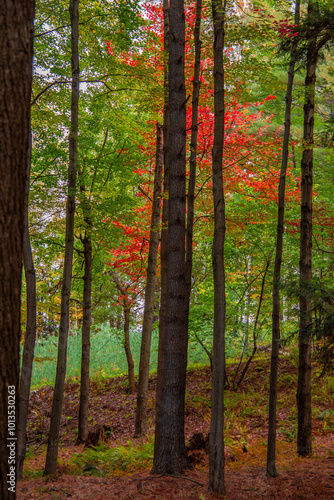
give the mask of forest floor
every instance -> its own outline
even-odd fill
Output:
[[[23,478],[17,485],[17,500],[34,499],[60,500],[65,499],[185,499],[208,500],[215,497],[208,493],[208,455],[200,439],[189,453],[192,457],[194,467],[181,476],[150,476],[153,452],[155,376],[150,379],[148,438],[133,439],[136,396],[128,394],[126,377],[91,381],[89,428],[96,433],[91,435],[91,445],[95,438],[101,441],[95,446],[76,445],[79,396],[78,380],[67,383],[64,398],[64,407],[61,429],[58,470],[54,475],[44,478],[42,474],[45,462],[47,436],[50,423],[52,390],[48,385],[31,393],[28,434],[29,451],[26,459]],[[280,360],[278,411],[277,467],[279,475],[275,478],[266,477],[266,452],[269,374],[269,358],[262,356],[253,361],[239,390],[226,390],[226,417],[225,421],[226,461],[225,476],[227,500],[255,499],[300,500],[316,499],[323,500],[334,499],[334,377],[318,379],[315,372],[313,378],[313,457],[300,459],[296,453],[296,407],[295,398],[297,374],[296,361],[286,353]],[[208,434],[210,422],[210,404],[211,374],[208,366],[188,371],[186,400],[185,431],[187,440],[194,445],[194,434],[202,433],[204,437]],[[228,366],[228,375],[231,385],[237,365]]]

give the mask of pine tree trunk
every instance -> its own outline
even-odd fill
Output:
[[[267,475],[273,477],[277,476],[275,461],[276,441],[276,414],[277,392],[278,364],[280,332],[280,294],[279,287],[280,283],[283,248],[284,217],[286,172],[288,163],[289,151],[289,143],[291,119],[291,114],[292,92],[294,76],[294,71],[296,59],[296,43],[291,52],[286,95],[286,100],[284,132],[282,158],[279,187],[277,228],[276,237],[276,251],[274,269],[273,287],[272,338],[271,361],[270,383],[268,444],[267,449]],[[297,0],[295,4],[295,17],[294,24],[299,26],[300,8],[300,1]]]
[[[164,121],[163,125],[164,153],[163,198],[161,240],[160,252],[161,270],[161,292],[159,318],[159,342],[158,351],[157,374],[155,423],[155,434],[154,449],[156,453],[159,443],[160,429],[162,414],[162,395],[164,364],[165,336],[166,311],[167,291],[167,262],[168,240],[168,213],[169,181],[169,107],[168,84],[169,43],[169,0],[163,0],[164,32]]]
[[[26,282],[27,311],[26,326],[20,381],[19,411],[18,418],[18,440],[17,463],[17,479],[19,480],[22,476],[24,459],[26,452],[26,429],[27,425],[29,401],[32,373],[36,332],[36,277],[29,234],[28,210],[29,200],[30,168],[30,152],[29,157],[27,171],[27,180],[25,198],[24,230],[23,245],[23,259]]]
[[[74,226],[76,183],[77,161],[78,112],[79,92],[79,57],[78,50],[79,28],[79,0],[70,0],[71,32],[71,47],[72,55],[71,59],[72,75],[71,110],[71,120],[69,142],[69,154],[68,187],[66,214],[66,231],[64,265],[61,298],[61,316],[59,329],[58,348],[57,367],[48,444],[44,475],[55,473],[57,466],[58,446],[66,369],[67,348],[69,328],[69,313],[73,258],[74,236]]]
[[[225,362],[225,313],[226,309],[225,286],[224,248],[225,236],[225,207],[222,164],[224,139],[224,67],[223,59],[224,37],[224,28],[226,1],[222,4],[221,0],[212,0],[212,7],[214,32],[214,142],[212,156],[214,216],[214,234],[212,255],[213,256],[214,294],[214,318],[213,351],[212,396],[209,453],[209,490],[220,495],[225,495],[224,474],[224,384]]]
[[[79,418],[78,425],[78,435],[77,442],[78,444],[86,441],[88,434],[88,419],[89,397],[89,380],[90,358],[90,341],[91,319],[91,301],[92,279],[92,247],[90,234],[88,229],[83,239],[85,268],[84,277],[83,308],[82,337],[81,375],[80,392]],[[90,219],[88,214],[85,218],[88,228],[90,225]]]
[[[157,279],[156,275],[160,233],[159,228],[160,223],[161,201],[162,174],[163,162],[163,128],[158,122],[157,125],[156,165],[155,167],[154,188],[150,234],[145,295],[145,299],[141,346],[139,369],[135,430],[135,437],[141,436],[145,434],[147,430],[147,415],[148,393],[151,341],[154,313],[154,303]]]
[[[0,333],[0,472],[0,496],[1,500],[14,499],[16,495],[16,465],[15,460],[17,431],[20,339],[20,311],[24,221],[24,209],[28,159],[30,148],[30,107],[32,72],[34,1],[28,0],[6,1],[1,3],[0,30]]]
[[[316,37],[312,37],[308,42],[305,87],[303,152],[301,163],[301,212],[300,235],[300,314],[299,337],[299,356],[297,398],[298,418],[297,451],[300,456],[309,456],[312,452],[312,426],[311,403],[311,347],[312,325],[312,306],[310,285],[312,281],[312,195],[313,173],[313,143],[314,121],[314,109],[316,74],[316,69],[318,53]],[[317,18],[319,9],[317,1],[309,0],[308,7],[308,15],[310,19]]]
[[[189,466],[189,461],[185,445],[184,430],[184,414],[187,358],[186,305],[185,258],[185,224],[186,202],[186,93],[184,72],[185,20],[183,0],[171,0],[170,7],[169,73],[169,93],[170,127],[169,140],[170,152],[169,175],[169,192],[167,278],[167,308],[164,355],[164,367],[162,397],[162,414],[159,439],[154,456],[153,473],[179,473]]]
[[[189,180],[187,202],[187,215],[186,238],[186,273],[187,295],[187,305],[188,309],[187,318],[187,324],[189,321],[189,304],[191,292],[192,265],[193,259],[193,233],[194,211],[195,190],[196,178],[197,148],[198,124],[198,111],[200,87],[200,63],[201,51],[200,28],[201,22],[202,0],[197,0],[196,7],[196,14],[194,34],[195,56],[193,86],[192,109],[191,141],[190,146],[190,157]]]

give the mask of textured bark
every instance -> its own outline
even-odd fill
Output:
[[[274,477],[277,476],[275,461],[276,459],[276,415],[277,393],[278,362],[279,354],[280,326],[280,294],[279,287],[280,283],[283,248],[284,217],[286,172],[288,163],[289,151],[289,143],[291,119],[291,113],[292,93],[297,44],[295,44],[292,49],[291,53],[286,94],[286,99],[284,131],[282,158],[280,177],[278,200],[278,212],[276,238],[276,249],[274,269],[273,287],[272,338],[271,361],[270,384],[269,407],[269,423],[268,434],[267,457],[267,475]],[[294,24],[298,26],[300,14],[300,1],[297,0],[295,4],[295,15]]]
[[[166,313],[167,287],[167,262],[168,240],[168,212],[169,180],[169,107],[168,84],[169,37],[169,0],[163,0],[164,32],[164,121],[163,125],[164,153],[163,199],[162,216],[161,243],[160,250],[161,272],[161,292],[159,318],[159,341],[158,352],[157,375],[156,400],[155,423],[155,437],[154,446],[155,452],[158,447],[162,414],[162,393],[164,365],[165,333]]]
[[[26,429],[27,425],[29,401],[32,373],[36,332],[36,277],[29,234],[28,211],[29,198],[30,168],[31,164],[29,155],[27,166],[27,179],[25,197],[24,232],[23,241],[23,259],[26,282],[26,290],[27,310],[26,327],[24,343],[20,381],[19,409],[18,420],[18,441],[17,464],[17,479],[19,480],[22,476],[23,466],[26,450]]]
[[[91,319],[91,301],[92,279],[92,246],[89,230],[91,223],[89,213],[85,217],[85,221],[88,228],[83,240],[84,252],[84,263],[85,267],[84,276],[83,307],[82,338],[81,372],[80,389],[79,419],[78,424],[78,437],[77,442],[81,443],[86,441],[88,434],[88,419],[89,397],[89,379],[90,357],[90,341]]]
[[[300,456],[309,456],[312,452],[312,426],[311,403],[311,346],[312,324],[312,304],[310,290],[312,279],[312,195],[313,173],[313,144],[314,122],[314,109],[316,74],[316,69],[318,53],[316,36],[309,38],[307,50],[307,60],[305,86],[303,151],[301,163],[301,212],[300,235],[300,313],[299,336],[299,356],[297,398],[298,418],[297,451]],[[317,18],[319,9],[317,1],[309,0],[308,7],[308,15],[310,19]]]
[[[155,166],[154,187],[149,245],[144,310],[139,370],[137,400],[135,430],[135,437],[141,436],[145,434],[147,430],[147,415],[148,393],[151,342],[154,314],[154,306],[157,277],[156,275],[159,245],[161,202],[162,175],[163,161],[163,127],[157,122],[156,166]]]
[[[200,28],[201,20],[202,0],[197,0],[196,7],[196,14],[194,34],[195,56],[193,85],[192,108],[192,116],[190,153],[189,179],[187,201],[187,215],[186,238],[186,274],[187,296],[187,305],[188,309],[187,318],[187,322],[189,322],[189,304],[191,292],[192,263],[193,261],[193,233],[194,209],[196,174],[197,141],[198,131],[198,110],[200,87],[200,63],[201,51]]]
[[[226,309],[225,286],[224,248],[225,236],[225,207],[222,164],[223,156],[224,134],[224,66],[223,59],[224,37],[224,24],[226,1],[222,4],[221,0],[212,0],[212,7],[214,30],[214,140],[212,155],[214,216],[213,263],[214,287],[214,318],[213,351],[212,394],[209,452],[209,490],[220,495],[225,495],[224,472],[224,383],[225,361],[225,313]]]
[[[17,420],[18,414],[19,360],[20,344],[20,311],[25,195],[28,159],[30,147],[30,107],[32,72],[34,2],[29,0],[5,0],[1,3],[0,16],[0,333],[0,499],[5,500],[15,498],[15,485],[16,463],[7,463],[10,456],[9,444],[16,449],[16,440],[7,439],[18,435],[13,423],[13,415]],[[14,471],[12,484],[7,482],[10,478],[7,474]]]
[[[185,445],[184,430],[184,413],[187,357],[186,306],[185,251],[186,173],[186,95],[184,71],[185,25],[184,5],[183,0],[171,0],[170,7],[169,68],[169,99],[170,121],[169,146],[170,157],[169,166],[169,190],[167,278],[167,307],[164,354],[164,364],[162,402],[162,414],[159,439],[154,455],[153,473],[166,473],[181,472],[190,465]]]
[[[70,0],[71,32],[71,47],[72,55],[71,59],[72,77],[71,106],[71,120],[69,142],[68,194],[67,195],[66,218],[66,231],[64,265],[61,296],[61,316],[59,330],[58,346],[57,367],[48,444],[44,475],[56,473],[58,450],[60,425],[63,400],[66,366],[67,348],[69,328],[69,312],[73,257],[74,235],[74,222],[76,187],[77,156],[78,116],[79,90],[79,58],[78,49],[79,27],[79,0]]]

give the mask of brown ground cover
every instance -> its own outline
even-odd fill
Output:
[[[278,478],[267,478],[265,473],[266,453],[268,376],[269,359],[259,359],[253,363],[239,391],[226,391],[226,498],[230,500],[256,499],[299,500],[317,499],[322,500],[334,499],[334,428],[333,383],[329,388],[318,390],[322,383],[316,382],[314,392],[314,452],[312,458],[304,459],[298,458],[295,452],[295,394],[296,368],[287,356],[281,359],[280,370],[280,401],[278,407],[278,426],[277,464],[279,473]],[[45,462],[45,450],[51,411],[52,387],[45,387],[33,392],[31,396],[28,435],[30,453],[25,466],[25,476],[17,485],[17,500],[34,499],[60,500],[65,499],[192,499],[207,500],[214,497],[208,493],[208,458],[205,449],[189,451],[193,458],[194,468],[181,476],[151,476],[149,472],[151,457],[147,456],[134,463],[114,465],[111,470],[103,461],[83,466],[82,461],[74,462],[72,458],[80,453],[85,456],[83,446],[75,446],[79,395],[78,382],[67,383],[64,404],[58,472],[53,476],[44,479],[41,475]],[[134,412],[136,397],[128,394],[126,380],[123,376],[106,381],[91,382],[90,424],[91,430],[100,430],[103,442],[100,457],[106,449],[122,446],[133,450],[150,439],[134,439]],[[186,436],[188,440],[196,433],[208,434],[210,420],[210,398],[211,376],[209,368],[190,370],[188,377],[186,407]],[[154,408],[155,376],[150,379],[149,435],[154,433]],[[230,382],[236,366],[231,366],[228,371]]]

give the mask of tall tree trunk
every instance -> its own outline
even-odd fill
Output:
[[[167,262],[168,240],[168,216],[169,178],[169,132],[170,128],[169,117],[168,75],[169,53],[169,0],[163,0],[164,34],[164,109],[163,124],[164,154],[163,198],[162,217],[161,242],[160,250],[161,272],[161,292],[159,318],[159,341],[158,352],[157,375],[156,398],[155,425],[155,434],[154,449],[156,453],[159,443],[160,429],[162,414],[162,395],[164,364],[165,336],[166,312],[167,290]]]
[[[308,40],[305,87],[303,152],[301,163],[301,212],[300,235],[300,314],[299,337],[299,356],[297,398],[298,418],[297,451],[300,456],[309,456],[312,452],[312,426],[311,403],[311,346],[312,324],[312,308],[310,287],[312,280],[312,195],[313,173],[313,143],[314,121],[314,109],[316,74],[316,69],[318,53],[316,35]],[[319,8],[317,1],[309,0],[308,5],[308,19],[318,18]]]
[[[272,302],[273,300],[272,325],[272,338],[271,361],[270,384],[269,407],[269,423],[268,434],[267,457],[267,475],[274,477],[277,476],[275,461],[276,441],[276,416],[278,364],[280,332],[280,293],[279,289],[280,283],[283,246],[285,197],[286,172],[288,163],[289,151],[289,143],[291,119],[291,112],[292,94],[297,43],[295,43],[292,49],[291,53],[286,94],[286,101],[284,131],[282,154],[282,159],[279,185],[277,226],[276,239],[276,251],[274,269]],[[297,0],[295,4],[295,15],[294,24],[299,26],[300,8],[300,0]]]
[[[169,70],[169,93],[170,127],[169,139],[170,153],[169,176],[168,256],[167,285],[167,306],[162,404],[162,414],[159,439],[154,456],[153,473],[166,473],[181,472],[190,465],[185,445],[184,430],[184,415],[187,359],[186,304],[185,259],[185,224],[186,202],[186,93],[184,72],[185,20],[183,0],[171,0],[170,7]]]
[[[92,248],[90,232],[91,221],[90,220],[89,213],[85,216],[85,220],[87,227],[85,235],[83,239],[84,253],[84,263],[85,267],[84,276],[83,307],[82,338],[81,372],[80,389],[79,419],[78,424],[78,435],[77,442],[78,444],[86,441],[88,434],[88,418],[89,396],[89,380],[90,358],[90,341],[91,319],[91,301],[92,279]]]
[[[135,437],[145,434],[147,430],[147,413],[148,391],[150,360],[151,341],[154,313],[154,303],[157,279],[156,275],[160,233],[159,229],[160,221],[163,156],[163,127],[157,122],[157,134],[156,159],[154,181],[154,187],[151,222],[146,282],[144,311],[140,357],[136,413],[135,432]]]
[[[58,348],[57,367],[49,436],[44,476],[56,472],[57,464],[58,446],[66,369],[67,348],[69,328],[69,310],[73,260],[75,203],[76,189],[77,155],[78,119],[79,87],[79,55],[78,50],[79,28],[79,0],[70,0],[71,34],[71,57],[72,79],[71,104],[71,120],[69,142],[69,154],[68,187],[66,214],[66,232],[63,276],[61,298],[61,316],[59,329]]]
[[[31,164],[29,152],[29,157],[27,165],[27,179],[25,197],[24,232],[23,241],[23,259],[26,282],[26,290],[27,310],[26,327],[20,379],[19,403],[18,426],[18,441],[17,464],[17,479],[22,478],[23,466],[26,450],[26,429],[27,425],[29,401],[32,373],[36,332],[36,276],[30,242],[29,231],[28,213],[29,199],[30,171]]]
[[[34,1],[30,0],[2,1],[0,21],[0,333],[0,496],[2,500],[12,499],[16,498],[16,438],[17,434],[15,424],[18,414],[19,358],[20,350],[20,312],[25,196],[28,158],[30,149],[30,106],[32,73]]]
[[[212,7],[214,31],[214,142],[212,156],[214,216],[214,234],[212,255],[213,256],[214,294],[214,319],[213,352],[212,395],[211,412],[209,466],[209,490],[220,495],[225,495],[224,474],[224,383],[225,361],[225,313],[226,309],[225,286],[224,248],[225,236],[225,209],[222,162],[223,158],[224,132],[224,64],[223,60],[225,12],[226,6],[226,0],[212,0]]]
[[[190,145],[190,159],[189,180],[187,202],[187,215],[186,238],[186,274],[187,296],[187,305],[188,309],[187,318],[187,329],[189,320],[189,304],[191,292],[192,263],[193,261],[193,234],[194,212],[195,187],[196,181],[197,146],[198,128],[198,111],[200,87],[200,63],[201,51],[200,28],[201,22],[202,0],[197,0],[196,7],[196,14],[194,34],[195,56],[193,85],[192,108],[191,142]]]

